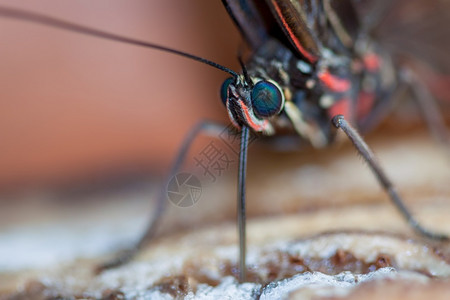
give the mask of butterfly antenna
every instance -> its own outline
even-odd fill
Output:
[[[171,53],[197,61],[228,73],[235,77],[239,75],[230,69],[212,61],[181,51],[135,39],[122,36],[91,28],[44,15],[24,10],[0,6],[0,17],[14,19],[52,27],[87,35],[94,36],[100,38],[134,45],[144,47]]]
[[[241,66],[244,77],[245,80],[247,84],[251,87],[254,85],[252,80],[247,71],[247,69],[244,63],[242,58],[241,53],[238,53],[238,60]]]

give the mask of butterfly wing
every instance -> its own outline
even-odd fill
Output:
[[[236,0],[223,0],[225,6],[245,38],[253,49],[257,49],[270,37],[278,40],[288,47],[298,56],[304,58],[311,63],[317,62],[321,55],[321,51],[325,47],[336,52],[346,52],[353,47],[360,27],[358,17],[351,0],[268,0],[264,1]]]
[[[261,11],[252,0],[222,0],[223,3],[228,13],[240,31],[242,35],[252,49],[255,50],[259,48],[268,38],[268,34],[267,25],[261,13]]]
[[[403,61],[406,59],[412,68],[416,69],[417,74],[421,79],[431,90],[434,96],[450,104],[450,1],[446,0],[431,0],[427,1],[415,0],[398,0],[388,10],[375,30],[379,43],[381,43],[385,49],[388,49],[396,60]]]

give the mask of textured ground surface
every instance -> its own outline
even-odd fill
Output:
[[[237,238],[234,222],[234,187],[223,184],[206,187],[202,198],[194,207],[181,209],[171,206],[159,238],[129,265],[94,276],[92,266],[125,243],[137,238],[150,208],[146,200],[152,192],[114,196],[120,200],[125,197],[128,201],[89,204],[82,207],[66,205],[62,209],[40,205],[22,207],[20,214],[14,213],[18,208],[8,207],[2,210],[2,229],[0,233],[0,295],[8,299],[66,297],[89,298],[108,297],[143,298],[148,297],[202,299],[211,299],[226,295],[246,299],[260,295],[262,299],[288,298],[293,299],[355,297],[373,297],[422,299],[426,297],[447,299],[450,294],[449,244],[431,243],[414,235],[390,204],[368,171],[351,148],[344,146],[320,152],[281,156],[254,151],[250,161],[248,203],[251,220],[248,225],[249,263],[249,283],[239,284],[236,279]],[[448,157],[427,135],[419,133],[373,137],[371,142],[388,173],[419,219],[429,228],[450,234],[450,170]]]

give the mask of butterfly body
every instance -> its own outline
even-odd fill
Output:
[[[15,9],[0,8],[0,15],[7,17],[41,24],[106,39],[167,52],[206,64],[231,75],[224,83],[221,90],[221,97],[233,125],[241,131],[238,174],[238,192],[239,276],[241,281],[246,281],[246,172],[249,130],[271,138],[286,135],[296,137],[303,144],[309,144],[317,148],[325,147],[335,140],[333,126],[342,130],[371,169],[380,184],[404,218],[416,232],[431,239],[448,242],[449,236],[424,229],[408,210],[394,186],[379,164],[370,148],[354,127],[365,131],[387,114],[386,103],[390,104],[393,95],[401,84],[408,84],[416,96],[431,129],[439,133],[442,138],[447,134],[439,113],[427,88],[412,76],[407,82],[402,75],[402,67],[393,62],[391,55],[372,38],[370,27],[360,22],[351,0],[268,0],[264,1],[236,0],[223,0],[225,7],[250,46],[252,53],[245,64],[241,62],[243,69],[241,74],[209,60],[184,52],[162,46],[109,33],[45,16]],[[144,234],[136,244],[113,260],[100,266],[97,270],[114,267],[129,261],[153,236],[166,206],[167,189],[162,188],[158,196],[154,214]],[[223,132],[223,126],[210,122],[201,122],[189,132],[169,173],[169,180],[179,172],[193,142],[201,132],[215,132],[216,136]]]
[[[239,128],[241,124],[247,125],[254,131],[271,136],[276,134],[295,135],[315,147],[320,148],[332,143],[335,136],[331,128],[330,119],[337,114],[342,114],[354,122],[357,127],[369,117],[373,108],[391,96],[397,84],[397,76],[390,58],[365,32],[360,32],[354,27],[345,28],[335,19],[338,14],[330,5],[337,1],[266,1],[268,6],[261,8],[269,11],[264,13],[257,11],[262,28],[268,28],[263,35],[259,29],[256,34],[263,37],[252,39],[258,41],[252,56],[245,65],[247,75],[234,82],[230,101],[225,101],[232,123]],[[248,97],[249,92],[244,88],[235,88],[241,85],[247,85],[249,90],[260,80],[276,83],[284,98],[282,106],[277,114],[265,116],[252,112],[259,106],[253,105],[250,100],[240,101]],[[349,1],[342,1],[347,3],[345,12],[354,20],[345,25],[357,27],[359,23]],[[248,6],[229,1],[226,3],[236,11],[238,6],[248,14],[251,6],[256,11],[256,5],[246,2]],[[238,24],[245,37],[255,33],[250,25]],[[302,22],[305,30],[292,39],[289,35],[294,34]],[[287,23],[296,17],[301,18],[296,25]],[[236,117],[238,110],[245,112],[240,117]],[[262,19],[266,14],[272,14],[272,18]],[[241,95],[236,95],[236,90],[241,90]]]
[[[223,0],[225,7],[254,52],[246,64],[242,63],[242,74],[226,80],[222,88],[222,100],[226,107],[232,124],[242,131],[238,177],[238,223],[240,258],[240,281],[246,281],[245,181],[249,130],[268,136],[279,137],[286,133],[300,140],[300,145],[309,144],[316,148],[321,148],[330,144],[336,139],[335,128],[342,130],[369,166],[379,182],[401,214],[418,233],[435,240],[448,240],[448,236],[430,231],[420,225],[411,214],[390,180],[378,163],[376,157],[357,130],[366,131],[377,125],[389,112],[395,99],[394,95],[406,87],[412,90],[416,97],[430,128],[443,140],[447,140],[446,128],[427,88],[406,67],[394,64],[391,54],[378,44],[371,34],[371,26],[359,23],[354,2],[350,0],[285,0],[243,1]],[[284,148],[283,141],[278,147]]]

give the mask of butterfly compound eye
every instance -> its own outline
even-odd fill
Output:
[[[228,89],[230,85],[234,80],[234,78],[232,77],[228,78],[223,82],[223,83],[221,87],[220,93],[222,102],[226,106],[228,95]]]
[[[251,96],[252,105],[253,109],[258,116],[265,117],[269,117],[278,114],[282,110],[284,103],[284,96],[279,86],[271,82],[267,81],[259,81],[254,87],[252,91]]]

